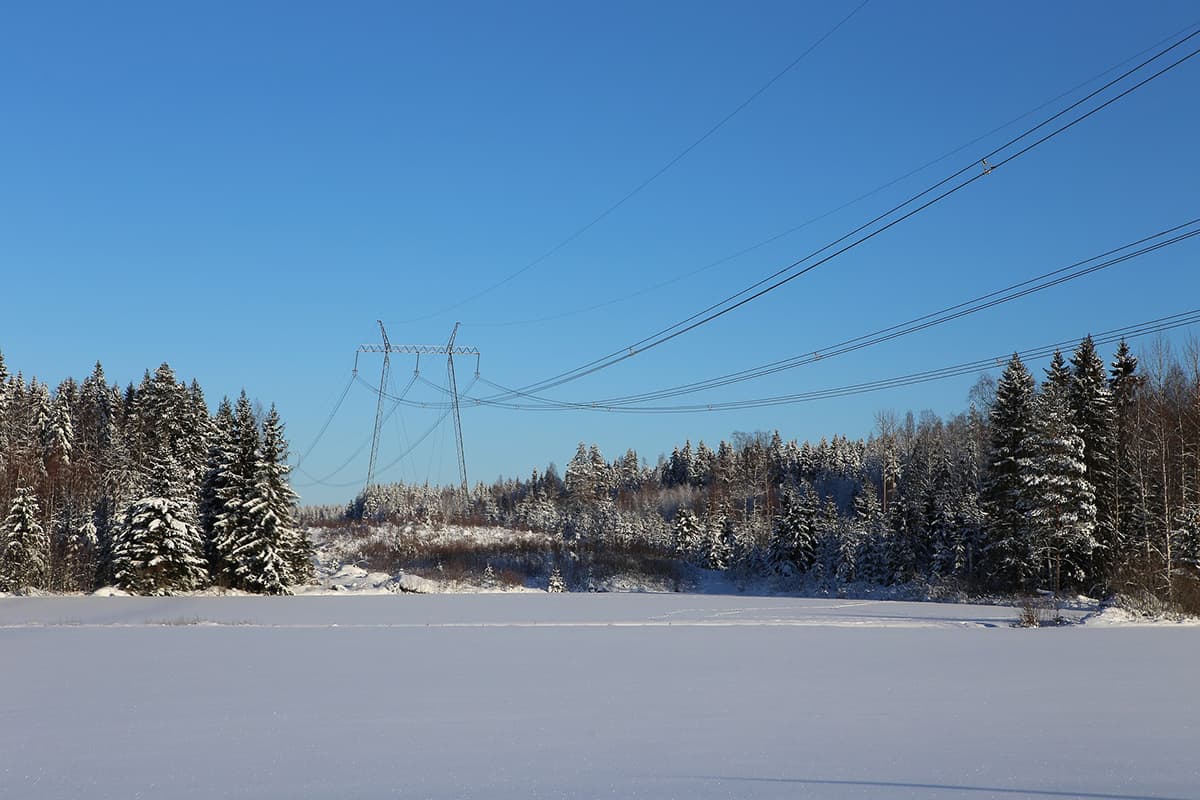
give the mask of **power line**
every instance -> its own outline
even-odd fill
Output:
[[[855,205],[908,179],[1019,122],[1106,76],[1197,26],[1200,22],[1195,22],[1062,92],[1014,118],[905,173],[814,217],[692,270],[603,302],[541,317],[503,322],[470,322],[468,327],[512,327],[558,320],[604,308],[645,295],[695,276],[767,246]]]
[[[410,454],[435,430],[443,424],[450,412],[448,407],[437,419],[432,426],[427,429],[393,460],[377,470],[377,474],[385,473]],[[353,486],[361,486],[360,480],[338,483],[330,483],[323,481],[318,481],[304,486],[319,485],[329,488],[345,488]],[[363,449],[361,447],[355,456]]]
[[[491,398],[464,398],[478,405],[496,405],[505,397],[521,397],[544,405],[567,409],[611,409],[688,394],[738,383],[825,360],[931,328],[1068,282],[1158,251],[1200,235],[1200,216],[1090,257],[920,316],[798,355],[707,379],[651,391],[590,401],[561,401],[483,380],[501,393]],[[426,385],[444,394],[449,393],[447,388],[421,378]],[[407,401],[412,404],[430,408],[430,404]]]
[[[807,352],[803,355],[770,363],[705,380],[645,393],[606,398],[600,402],[610,406],[687,394],[749,380],[856,351],[949,322],[1068,282],[1157,251],[1200,235],[1200,229],[1188,231],[1160,241],[1155,240],[1200,223],[1200,217],[1122,246],[1009,286],[876,331]],[[1140,245],[1147,245],[1131,252],[1122,252]]]
[[[480,401],[482,404],[512,410],[531,411],[572,411],[585,410],[624,413],[663,414],[696,413],[787,405],[845,397],[928,382],[968,374],[996,366],[1003,366],[1009,355],[984,358],[935,369],[878,380],[794,394],[721,403],[666,406],[611,407],[596,403],[539,405]],[[1103,332],[1092,337],[1097,345],[1110,344],[1116,341],[1164,332],[1200,323],[1200,308],[1189,311]],[[1022,359],[1030,361],[1050,356],[1054,352],[1075,344],[1079,340],[1071,339],[1016,352]],[[480,379],[485,383],[501,388],[496,384]]]
[[[1192,58],[1200,52],[1194,50],[1011,154],[992,162],[998,155],[1169,53],[1200,34],[1197,30],[1145,60],[1121,75],[971,163],[846,234],[751,285],[660,331],[586,364],[524,387],[522,391],[543,391],[597,372],[659,346],[749,303],[830,261],[928,208],[1066,131]],[[843,245],[848,240],[980,166],[980,171],[883,225]],[[839,245],[842,247],[799,269],[800,265]]]
[[[379,469],[380,473],[386,472],[414,451],[435,429],[441,425],[452,410],[451,408],[447,408],[445,412],[441,415],[433,426],[424,432],[416,439],[411,444],[407,449],[403,451],[394,459]],[[478,379],[476,375],[463,391],[465,393],[470,391]],[[352,483],[348,485],[356,485],[356,483]]]
[[[539,256],[495,283],[457,302],[425,315],[402,321],[406,323],[424,321],[456,309],[498,289],[557,254],[606,218],[654,182],[717,132],[787,74],[866,6],[870,0],[863,0],[854,9],[754,92],[665,164],[611,205]]]
[[[334,418],[340,409],[354,381],[354,375],[352,375],[334,405],[324,423],[319,430],[316,436],[309,446],[297,460],[294,466],[298,468],[308,457],[327,431]]]
[[[318,478],[297,465],[296,469],[310,479],[309,483],[296,485],[301,488],[316,485],[341,488],[342,484],[331,484],[327,482],[352,464],[362,452],[373,441],[373,436],[368,436],[359,446],[356,450],[337,467],[322,478]],[[399,395],[388,395],[388,399],[393,400],[393,405],[382,418],[385,423],[404,402],[405,397],[417,379],[418,375],[414,374],[402,390]],[[352,373],[349,385],[358,382],[364,382],[355,369]]]

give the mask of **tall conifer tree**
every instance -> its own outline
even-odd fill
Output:
[[[0,531],[0,590],[15,591],[27,588],[45,589],[48,585],[49,573],[50,541],[38,520],[40,511],[36,496],[30,488],[20,486],[16,491],[8,514]]]
[[[1086,478],[1092,487],[1096,506],[1095,536],[1097,545],[1089,568],[1094,580],[1103,584],[1108,584],[1119,547],[1116,526],[1116,487],[1113,474],[1115,419],[1112,393],[1107,378],[1104,362],[1099,356],[1090,335],[1082,340],[1071,359],[1072,371],[1069,398],[1072,417],[1083,443]]]
[[[1024,473],[1029,469],[1035,409],[1034,379],[1015,352],[997,383],[996,398],[989,415],[990,433],[990,449],[984,481],[983,504],[988,520],[986,555],[993,578],[1004,588],[1027,588],[1037,571],[1036,556],[1025,519],[1022,499],[1025,491]]]
[[[1096,511],[1092,486],[1087,480],[1084,443],[1073,420],[1070,404],[1071,376],[1060,352],[1056,352],[1037,402],[1037,418],[1034,426],[1029,467],[1022,476],[1026,488],[1022,504],[1031,525],[1030,533],[1041,562],[1045,565],[1047,579],[1057,591],[1067,586],[1085,588],[1096,543],[1094,539]]]

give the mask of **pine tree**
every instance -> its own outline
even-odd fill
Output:
[[[16,491],[8,515],[0,532],[0,590],[15,591],[27,588],[43,589],[48,588],[50,540],[37,520],[40,512],[36,496],[30,488],[20,486]]]
[[[551,593],[564,593],[566,589],[565,581],[559,567],[555,565],[549,577],[547,591]]]

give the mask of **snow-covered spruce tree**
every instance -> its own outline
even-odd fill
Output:
[[[99,540],[95,523],[90,513],[83,521],[71,529],[66,538],[64,550],[64,569],[67,586],[70,590],[88,592],[95,588],[99,556]]]
[[[167,594],[199,588],[208,581],[207,564],[203,556],[203,541],[196,523],[196,471],[194,465],[193,421],[185,387],[177,382],[169,366],[163,363],[153,375],[144,378],[140,389],[129,394],[124,403],[125,417],[121,432],[131,474],[122,491],[133,498],[125,503],[112,540],[112,574],[120,587],[138,594]]]
[[[562,593],[566,592],[566,586],[564,578],[561,571],[557,565],[555,565],[549,577],[547,591],[551,593]]]
[[[918,560],[915,542],[921,534],[919,530],[914,530],[914,520],[920,519],[921,515],[917,509],[920,504],[919,499],[913,500],[901,490],[894,497],[891,503],[887,523],[888,527],[886,561],[890,570],[888,584],[904,584],[914,581],[918,576]]]
[[[20,486],[16,491],[9,511],[0,534],[0,590],[15,591],[27,588],[46,589],[49,577],[49,565],[50,545],[49,539],[38,521],[39,507],[32,489]]]
[[[1117,552],[1121,549],[1117,540],[1115,483],[1113,473],[1115,433],[1115,417],[1112,393],[1104,363],[1097,353],[1091,335],[1082,340],[1071,360],[1072,369],[1069,396],[1072,419],[1083,442],[1086,476],[1094,491],[1096,503],[1096,548],[1089,568],[1093,579],[1101,585],[1107,585],[1111,576]]]
[[[854,583],[862,579],[857,572],[857,557],[864,535],[858,527],[843,520],[839,528],[837,546],[835,574],[839,583],[844,585]]]
[[[798,499],[793,491],[786,489],[781,494],[779,500],[779,508],[773,520],[771,534],[768,541],[767,564],[770,570],[777,575],[786,576],[795,570],[792,554],[795,550],[799,528],[797,511]]]
[[[774,571],[781,575],[796,572],[802,574],[811,567],[814,559],[816,538],[815,526],[818,507],[813,492],[806,487],[799,494],[786,490],[780,498],[780,509],[775,519],[768,547],[768,562]]]
[[[73,399],[72,395],[76,389],[74,381],[67,379],[57,392],[51,406],[49,425],[43,442],[44,450],[44,459],[51,474],[58,473],[70,466],[74,449],[75,435],[71,409]]]
[[[0,476],[6,475],[9,462],[9,455],[12,444],[9,434],[10,420],[10,394],[8,384],[10,377],[1,351],[0,354]]]
[[[593,443],[589,449],[588,457],[591,462],[592,490],[597,500],[602,500],[609,497],[614,484],[614,470],[605,459],[598,445]]]
[[[680,507],[677,512],[674,525],[674,549],[678,556],[692,563],[698,563],[703,557],[706,542],[704,530],[696,514],[692,511],[684,507]]]
[[[169,453],[158,453],[147,465],[148,473],[140,483],[147,492],[126,507],[113,543],[113,572],[118,586],[136,594],[163,595],[200,588],[208,581],[207,563],[203,555],[203,541],[195,522],[195,511],[189,486],[184,480],[182,470]]]
[[[1138,372],[1138,359],[1133,355],[1123,338],[1112,361],[1109,383],[1113,398],[1114,421],[1113,459],[1110,477],[1110,484],[1105,493],[1109,500],[1109,511],[1112,523],[1112,542],[1103,542],[1113,549],[1109,556],[1115,565],[1126,560],[1139,537],[1139,515],[1134,511],[1138,507],[1137,460],[1138,417],[1137,410],[1138,396],[1144,385],[1144,379]]]
[[[218,521],[225,509],[225,497],[227,493],[231,466],[234,461],[234,417],[232,405],[227,397],[222,399],[213,421],[208,450],[205,473],[200,486],[198,509],[198,520],[205,547],[205,553],[211,576],[222,576],[226,574],[226,567],[216,546],[216,535],[218,528]]]
[[[305,536],[295,525],[294,512],[297,497],[288,484],[286,477],[291,468],[286,463],[287,450],[282,421],[273,405],[262,422],[262,442],[257,460],[252,491],[242,503],[244,526],[231,555],[238,584],[251,591],[272,594],[288,593],[287,585],[307,580],[311,577],[311,549]]]
[[[890,577],[890,570],[887,558],[888,544],[886,537],[886,527],[880,503],[873,482],[867,479],[862,485],[854,500],[855,519],[853,524],[859,529],[858,549],[855,555],[855,570],[858,580],[878,584],[886,584]]]
[[[240,569],[235,553],[240,544],[239,540],[250,524],[247,513],[247,506],[254,494],[260,442],[258,422],[248,397],[243,390],[236,403],[227,454],[218,456],[218,475],[213,476],[215,499],[210,507],[212,514],[211,551],[217,567],[213,579],[230,588],[244,588],[241,577],[246,569]]]
[[[1030,523],[1032,538],[1046,570],[1046,577],[1057,593],[1066,585],[1086,588],[1087,572],[1096,544],[1094,536],[1096,511],[1092,486],[1087,479],[1084,444],[1073,421],[1069,403],[1070,377],[1061,354],[1056,352],[1037,403],[1037,417],[1033,431],[1030,465],[1023,475],[1026,487],[1022,505]]]
[[[948,453],[942,451],[938,455],[926,502],[927,524],[932,545],[931,562],[931,578],[940,579],[961,577],[966,571],[968,542],[966,532],[962,525],[962,497],[961,488],[954,477],[954,470]]]
[[[164,595],[197,588],[205,582],[207,575],[198,532],[182,505],[171,498],[150,496],[134,501],[127,509],[119,531],[114,554],[115,577],[119,586],[133,593],[148,595]]]
[[[710,515],[705,521],[704,539],[702,561],[705,568],[713,570],[727,570],[731,564],[734,553],[734,538],[733,521],[730,514],[723,510]]]
[[[815,557],[811,572],[813,577],[821,587],[827,590],[835,587],[837,583],[843,554],[841,544],[843,527],[836,503],[832,496],[827,495],[820,501],[815,524]]]
[[[989,415],[990,445],[983,485],[982,503],[986,518],[985,556],[992,579],[998,589],[1029,589],[1037,573],[1037,558],[1024,513],[1025,475],[1030,467],[1035,413],[1034,379],[1017,354],[1015,353],[998,381],[995,400]]]
[[[581,440],[577,447],[577,451],[567,465],[564,479],[566,490],[571,496],[581,502],[594,497],[595,479],[593,462],[587,444]]]
[[[135,395],[133,409],[132,442],[137,447],[138,463],[145,470],[148,459],[159,459],[169,456],[174,461],[180,480],[193,488],[202,476],[207,447],[208,414],[197,414],[197,404],[203,402],[202,395],[198,398],[190,394],[186,385],[178,381],[174,372],[168,364],[162,363],[151,376],[147,374]]]

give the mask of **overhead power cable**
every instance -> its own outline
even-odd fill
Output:
[[[445,422],[452,409],[451,404],[421,404],[406,400],[407,393],[418,379],[440,389],[444,388],[431,383],[414,373],[399,395],[379,391],[378,387],[364,381],[356,374],[352,376],[352,382],[360,383],[376,396],[382,395],[385,399],[393,401],[393,406],[385,413],[384,422],[402,405],[413,405],[426,408],[436,407],[442,412],[432,426],[426,429],[392,460],[376,470],[377,475],[387,472],[408,456]],[[319,485],[329,488],[343,488],[362,485],[360,480],[337,483],[332,483],[327,480],[335,476],[351,464],[362,452],[370,442],[369,437],[338,467],[323,478],[317,479],[302,470],[308,477],[312,478],[311,483],[295,484],[300,488]],[[468,393],[480,379],[477,374],[467,385],[463,392]]]
[[[846,24],[868,4],[869,0],[863,0],[855,8],[755,91],[671,159],[612,204],[543,253],[500,280],[465,298],[431,313],[402,321],[406,323],[424,321],[456,309],[482,297],[500,288],[549,259],[578,239],[654,182],[706,141],[791,71],[823,43]]]
[[[573,381],[607,368],[659,346],[749,303],[838,257],[963,189],[1068,130],[1196,56],[1200,49],[1193,50],[1013,152],[1005,152],[1045,127],[1133,75],[1200,34],[1200,30],[1196,30],[1097,89],[957,171],[835,240],[778,270],[753,284],[658,332],[583,365],[521,388],[522,392],[538,392]],[[978,171],[912,208],[915,203],[959,179],[974,168]]]
[[[1185,223],[1072,264],[922,316],[863,335],[810,351],[800,356],[776,361],[709,379],[651,392],[607,398],[599,401],[607,405],[627,404],[693,393],[761,377],[859,350],[946,323],[1092,274],[1185,241],[1200,235],[1200,217]]]
[[[406,457],[431,434],[444,423],[450,412],[450,408],[446,408],[431,426],[422,433],[404,450],[392,461],[377,470],[377,474],[386,472]],[[344,488],[363,485],[361,479],[352,481],[336,483],[320,482],[320,485],[330,488]]]
[[[598,404],[523,404],[504,402],[492,402],[483,404],[512,410],[533,411],[571,411],[586,410],[623,413],[658,414],[698,413],[786,405],[845,397],[917,384],[979,372],[986,369],[1004,366],[1011,354],[1004,354],[925,371],[878,380],[787,395],[719,403],[664,406],[611,407]],[[1092,335],[1096,345],[1110,344],[1125,339],[1160,333],[1200,323],[1200,308]],[[1023,361],[1032,361],[1048,357],[1056,351],[1078,344],[1078,339],[1069,339],[1017,352]]]
[[[580,402],[562,401],[484,381],[501,393],[491,398],[463,398],[477,405],[488,405],[498,402],[495,398],[516,397],[562,408],[608,408],[631,405],[708,390],[750,380],[847,354],[959,319],[1095,273],[1188,240],[1200,235],[1200,216],[1096,255],[1024,280],[878,330],[805,352],[796,356],[706,379],[647,392]],[[448,396],[449,389],[422,378],[427,385]],[[443,407],[442,403],[429,404],[405,401],[411,405]]]
[[[294,466],[298,468],[308,457],[327,431],[334,418],[340,409],[354,381],[354,376],[353,374],[339,396],[328,416],[313,440],[304,452],[297,460]]]
[[[395,458],[378,470],[376,474],[385,473],[409,455],[430,435],[445,422],[446,418],[453,411],[452,407],[448,407],[439,417],[436,422],[419,436],[404,450]],[[471,379],[463,393],[471,391],[478,377]],[[349,486],[358,485],[358,482],[350,482]]]
[[[612,306],[656,291],[683,281],[768,246],[878,194],[946,160],[1043,110],[1049,106],[1081,90],[1192,29],[1200,23],[1194,22],[1117,63],[1045,101],[1033,108],[977,136],[953,149],[906,172],[827,211],[704,265],[606,301],[534,318],[501,322],[469,322],[471,328],[509,327],[554,321]]]
[[[310,482],[296,485],[301,488],[317,485],[341,488],[343,484],[334,484],[328,483],[329,479],[333,478],[351,465],[372,441],[373,435],[367,437],[338,467],[324,476],[319,478],[305,470],[297,464],[297,470],[308,478]],[[385,423],[403,403],[405,397],[417,379],[418,375],[414,374],[398,395],[387,395],[393,402],[392,408],[388,409],[383,419]],[[346,391],[356,382],[362,382],[361,377],[354,371],[347,386]],[[338,403],[338,408],[345,397],[345,391]],[[371,387],[374,393],[375,388]]]

